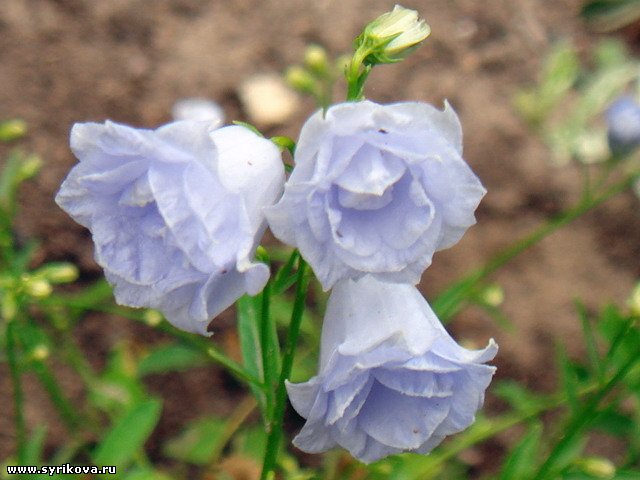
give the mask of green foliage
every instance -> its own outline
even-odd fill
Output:
[[[630,56],[620,42],[610,39],[601,41],[592,52],[589,65],[584,65],[580,60],[580,53],[574,45],[564,42],[557,44],[549,56],[542,71],[537,85],[520,91],[514,99],[515,106],[520,113],[542,136],[553,152],[555,162],[562,166],[573,160],[583,164],[605,162],[609,154],[607,147],[606,130],[602,118],[603,111],[613,100],[638,80],[640,73],[640,64]]]

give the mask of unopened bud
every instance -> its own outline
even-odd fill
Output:
[[[640,282],[633,289],[630,297],[627,302],[630,309],[632,315],[640,316]]]
[[[78,278],[79,274],[78,268],[74,265],[70,263],[52,263],[44,266],[38,271],[38,275],[54,284],[67,283],[73,282]]]
[[[402,60],[411,50],[428,37],[431,31],[429,26],[424,20],[420,19],[416,11],[396,5],[393,10],[382,15],[368,25],[358,40],[362,44],[368,45],[373,50],[368,59],[373,63],[392,63]]]
[[[49,348],[45,345],[43,344],[39,344],[32,349],[31,354],[31,358],[36,361],[43,361],[49,357],[50,352]]]
[[[305,93],[315,92],[316,88],[316,82],[312,75],[305,69],[299,66],[292,66],[285,72],[285,79],[288,85],[300,92]]]
[[[33,297],[39,298],[43,298],[49,296],[52,292],[52,287],[48,280],[25,275],[23,278],[23,285],[26,293]]]
[[[581,469],[590,476],[600,479],[610,479],[614,477],[616,473],[615,465],[609,460],[601,457],[591,457],[582,459],[578,461]]]
[[[325,49],[318,45],[311,45],[307,47],[304,56],[304,62],[307,67],[312,71],[318,74],[323,75],[328,71],[328,57]]]
[[[35,154],[31,154],[22,160],[22,163],[19,170],[19,180],[21,181],[29,179],[33,177],[38,174],[43,164],[42,160],[39,156]]]
[[[163,318],[162,314],[156,310],[150,309],[144,311],[143,316],[144,322],[150,326],[154,327],[158,325],[162,322]]]
[[[497,284],[493,284],[486,287],[482,293],[481,297],[483,302],[488,305],[493,307],[497,307],[501,305],[504,301],[504,291],[500,285]]]
[[[5,142],[9,142],[20,138],[26,135],[27,131],[27,124],[22,120],[18,119],[9,120],[0,122],[0,141]]]

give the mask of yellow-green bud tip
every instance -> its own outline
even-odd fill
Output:
[[[158,325],[162,322],[163,317],[161,313],[157,311],[152,309],[147,309],[143,314],[143,318],[146,324],[150,326],[154,327]]]
[[[582,470],[589,475],[599,479],[610,479],[614,477],[616,473],[615,465],[608,459],[600,457],[590,457],[588,458],[580,459],[579,463]]]
[[[40,344],[40,345],[35,346],[31,352],[31,356],[33,360],[38,361],[43,361],[49,357],[50,352],[49,348],[45,345],[44,344]]]
[[[311,70],[317,73],[322,74],[326,72],[328,67],[328,57],[325,49],[318,45],[309,45],[305,51],[304,58],[304,62],[307,67]]]
[[[316,86],[315,80],[309,72],[300,66],[292,66],[285,72],[285,79],[288,85],[289,85],[296,90],[305,93],[314,91]]]
[[[397,56],[401,56],[403,52],[412,47],[417,45],[428,37],[431,31],[430,27],[424,20],[419,18],[417,11],[405,8],[397,4],[393,10],[382,15],[368,25],[365,30],[365,36],[380,42],[385,40],[391,37],[395,37],[389,43],[385,45],[382,53],[386,56],[392,58]]]

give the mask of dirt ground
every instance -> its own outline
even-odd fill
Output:
[[[364,23],[391,7],[394,2],[377,0],[209,0],[108,0],[4,0],[0,9],[0,118],[20,117],[28,122],[30,133],[24,147],[40,154],[46,163],[39,177],[22,189],[19,235],[42,239],[41,259],[74,261],[81,266],[85,281],[98,276],[89,235],[56,207],[52,199],[61,181],[75,161],[68,147],[68,132],[73,122],[112,120],[152,128],[170,120],[170,107],[177,98],[200,95],[220,102],[230,119],[246,120],[236,89],[240,82],[255,73],[280,72],[301,59],[305,45],[312,42],[324,45],[333,56],[347,51]],[[453,280],[473,268],[574,201],[581,185],[577,170],[550,166],[548,151],[512,110],[513,92],[535,80],[545,52],[555,40],[571,38],[584,47],[593,38],[577,17],[580,0],[405,0],[402,5],[417,9],[433,27],[430,39],[405,63],[375,69],[367,88],[368,98],[377,101],[420,100],[440,105],[447,98],[460,115],[465,134],[465,156],[489,191],[478,211],[478,222],[456,247],[436,255],[432,267],[423,275],[422,292],[431,299]],[[514,378],[543,391],[554,387],[551,365],[555,338],[568,343],[571,355],[581,355],[582,348],[573,302],[579,296],[591,310],[611,301],[623,302],[640,272],[640,219],[637,200],[630,194],[617,198],[544,241],[498,272],[493,278],[505,289],[504,311],[516,328],[511,332],[502,331],[485,313],[472,308],[457,317],[451,327],[457,339],[483,344],[493,336],[500,346],[497,378]],[[170,434],[186,419],[206,413],[227,413],[238,392],[210,370],[161,377],[150,387],[167,399],[159,434]],[[78,339],[96,364],[117,340],[137,335],[130,323],[102,316],[86,318]],[[7,373],[0,369],[0,459],[13,449]],[[33,424],[49,416],[50,409],[34,382],[28,386],[28,420]],[[279,126],[266,131],[294,137],[314,106],[305,99],[299,112]],[[63,432],[52,429],[49,441],[52,445]],[[75,399],[83,394],[68,380]],[[193,407],[184,413],[184,400]]]

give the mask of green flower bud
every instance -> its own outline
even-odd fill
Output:
[[[640,283],[637,283],[632,292],[630,297],[627,302],[630,309],[632,315],[640,316]]]
[[[149,309],[144,311],[143,318],[146,324],[150,326],[154,327],[158,325],[162,322],[163,318],[162,314],[158,310]]]
[[[486,287],[482,293],[481,296],[482,301],[488,305],[493,307],[497,307],[501,305],[504,301],[504,291],[500,285],[497,284],[493,284]]]
[[[366,26],[363,34],[356,40],[361,45],[368,45],[372,51],[366,59],[371,63],[394,63],[403,59],[419,44],[429,36],[431,29],[424,19],[420,19],[416,11],[396,5],[393,10],[382,15]]]
[[[49,347],[43,344],[36,345],[31,351],[30,355],[33,360],[40,362],[46,360],[49,356],[50,352]]]
[[[308,71],[299,66],[292,66],[285,72],[285,79],[288,85],[289,85],[296,90],[303,93],[312,93],[316,91],[317,87],[316,81]]]
[[[37,275],[45,279],[54,284],[67,283],[73,282],[78,278],[79,274],[78,268],[74,265],[70,263],[50,263],[38,270]]]
[[[581,469],[589,475],[599,479],[610,479],[614,477],[616,473],[615,465],[608,459],[600,457],[590,457],[581,459],[578,462]]]
[[[307,47],[304,56],[304,63],[311,71],[320,75],[323,75],[327,73],[329,63],[327,54],[325,49],[318,45],[311,45]]]
[[[19,177],[20,181],[29,179],[33,177],[38,174],[42,166],[42,160],[39,156],[35,154],[31,154],[24,158],[20,167],[19,173]]]
[[[43,298],[49,296],[52,292],[52,287],[50,283],[47,279],[26,275],[22,276],[22,281],[25,292],[30,296],[37,298]]]
[[[5,142],[9,142],[20,138],[26,135],[27,131],[27,127],[26,123],[22,120],[18,119],[9,120],[0,122],[0,141]]]

